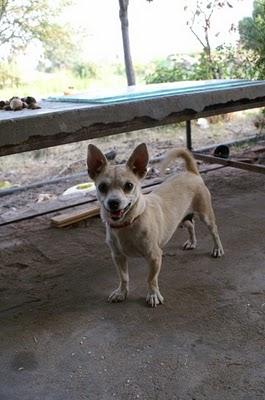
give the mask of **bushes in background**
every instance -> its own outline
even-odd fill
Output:
[[[157,83],[178,81],[187,80],[205,80],[217,78],[220,79],[253,79],[257,77],[257,71],[254,67],[254,54],[250,51],[246,51],[240,47],[234,48],[226,46],[219,46],[212,55],[212,61],[210,64],[204,52],[199,54],[190,56],[184,55],[169,56],[164,60],[155,61],[145,76],[145,83]]]

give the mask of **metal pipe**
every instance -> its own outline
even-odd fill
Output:
[[[246,144],[251,143],[255,143],[259,141],[265,140],[265,135],[255,135],[248,138],[225,142],[220,144],[225,145],[231,147],[229,146],[234,146]],[[217,147],[220,143],[218,144],[216,144],[204,147],[194,151],[201,153],[209,152]]]

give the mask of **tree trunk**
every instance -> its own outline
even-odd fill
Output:
[[[124,58],[126,73],[128,86],[136,85],[135,84],[135,76],[132,61],[130,48],[129,31],[128,26],[129,28],[128,15],[128,8],[129,0],[119,0],[120,9],[119,14],[120,19],[121,23],[122,35],[123,42]]]
[[[212,52],[210,43],[209,38],[209,33],[208,28],[205,28],[205,42],[206,44],[204,48],[205,53],[207,57],[211,72],[212,77],[213,79],[217,79],[218,78],[217,73],[212,57]],[[207,27],[207,24],[206,25]]]

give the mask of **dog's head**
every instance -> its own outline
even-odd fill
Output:
[[[102,152],[95,146],[91,144],[88,147],[87,164],[89,177],[95,182],[97,191],[97,196],[105,216],[111,221],[123,221],[128,213],[136,203],[139,198],[141,191],[141,181],[145,176],[147,171],[148,159],[149,159],[146,145],[143,143],[136,147],[125,165],[110,165]]]

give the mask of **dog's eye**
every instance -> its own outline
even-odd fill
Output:
[[[129,192],[132,191],[133,187],[134,187],[133,183],[129,182],[126,182],[124,186],[124,190],[125,192]]]
[[[107,193],[108,189],[108,185],[104,182],[100,183],[98,186],[98,190],[102,193]]]

